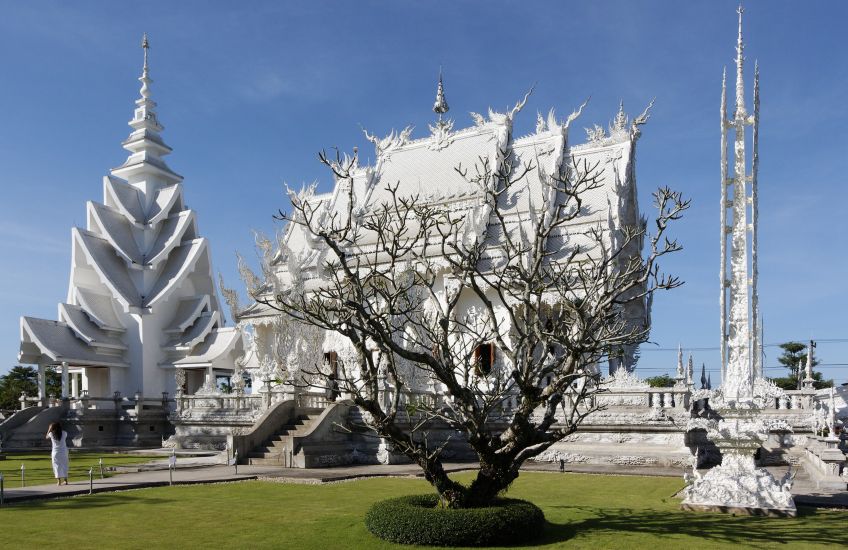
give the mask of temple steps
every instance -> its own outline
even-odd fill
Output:
[[[295,443],[293,437],[303,435],[312,427],[313,421],[319,417],[322,410],[303,409],[292,421],[282,426],[259,447],[246,456],[246,462],[250,465],[279,466],[291,466],[296,453],[293,449]]]

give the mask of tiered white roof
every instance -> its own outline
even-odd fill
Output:
[[[167,369],[177,366],[232,366],[235,355],[241,351],[241,334],[234,328],[224,328],[214,283],[207,240],[199,236],[195,213],[184,205],[182,177],[170,169],[162,157],[172,152],[159,135],[163,131],[150,96],[147,41],[145,36],[142,85],[130,124],[132,132],[122,145],[130,154],[126,161],[103,180],[103,203],[87,202],[87,228],[72,228],[72,265],[67,303],[59,304],[59,322],[22,317],[20,359],[24,363],[56,364],[66,362],[75,367],[125,367],[130,375],[119,377],[126,387],[112,387],[112,391],[145,392],[173,391],[174,382]]]

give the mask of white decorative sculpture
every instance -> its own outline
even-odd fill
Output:
[[[602,387],[609,389],[646,389],[650,388],[650,385],[642,380],[633,372],[628,371],[625,367],[622,366],[616,370],[613,374],[602,381]]]
[[[754,115],[749,117],[745,108],[743,71],[742,10],[740,5],[736,65],[736,109],[733,121],[728,121],[726,115],[726,78],[723,78],[721,112],[722,140],[721,227],[722,236],[721,259],[722,274],[721,307],[722,335],[722,388],[710,401],[722,418],[707,424],[707,436],[722,452],[722,463],[702,476],[686,477],[691,483],[685,490],[684,509],[746,513],[764,515],[795,516],[796,510],[790,491],[792,476],[790,472],[779,482],[766,470],[755,466],[754,455],[768,436],[769,426],[759,418],[759,408],[755,400],[755,378],[759,363],[756,243],[757,196],[756,192],[758,159],[757,142],[759,111],[758,72],[755,68],[754,101]],[[753,176],[746,176],[745,151],[745,125],[753,125]],[[733,180],[727,180],[726,134],[729,129],[735,129]],[[727,233],[731,241],[730,278],[725,281]],[[726,209],[732,207],[733,216],[732,225],[726,227]],[[749,230],[751,234],[751,276],[749,280],[748,237]],[[729,321],[725,301],[726,287],[730,287]],[[747,224],[747,209],[749,202],[752,206],[752,224]],[[747,180],[751,182],[752,193],[749,199],[745,188]],[[733,185],[732,201],[727,201],[727,188]],[[751,304],[752,315],[749,315],[749,281]]]

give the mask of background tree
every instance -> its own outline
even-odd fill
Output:
[[[667,374],[646,378],[643,380],[652,387],[673,387],[676,381]]]
[[[568,156],[558,172],[546,175],[532,163],[521,163],[507,146],[495,159],[481,158],[472,169],[457,167],[457,171],[483,193],[482,203],[470,212],[453,212],[413,196],[400,196],[395,185],[386,188],[388,199],[364,212],[358,211],[351,171],[357,164],[356,156],[331,159],[322,152],[318,157],[348,189],[346,211],[329,211],[321,201],[312,199],[314,186],[291,196],[291,212],[278,214],[323,248],[325,256],[318,268],[320,284],[306,288],[304,280],[294,275],[290,287],[275,289],[275,296],[253,296],[300,322],[345,336],[350,348],[340,358],[339,388],[362,410],[365,426],[421,467],[446,507],[486,506],[518,476],[521,465],[573,432],[585,417],[597,409],[591,396],[599,390],[597,365],[605,359],[605,350],[639,344],[647,339],[648,327],[631,319],[626,306],[646,300],[656,290],[678,287],[679,279],[660,274],[658,259],[682,248],[666,236],[668,226],[689,206],[679,194],[663,188],[654,193],[657,216],[650,236],[645,222],[633,226],[568,229],[585,212],[584,195],[600,187],[602,170],[597,165]],[[442,453],[448,441],[430,438],[437,423],[461,434],[478,457],[480,468],[469,486],[452,479],[443,468]],[[526,218],[516,217],[513,198],[536,170],[543,185],[541,204],[532,205]],[[316,374],[330,378],[326,365],[316,365]],[[433,388],[426,397],[417,389]]]
[[[800,379],[805,376],[804,369],[807,362],[807,344],[791,341],[778,345],[784,351],[778,358],[778,362],[789,370],[789,376],[773,378],[772,381],[778,386],[784,389],[791,390],[799,389],[799,363],[801,367]],[[823,380],[822,373],[813,370],[814,387],[818,389],[833,386],[833,380]],[[812,365],[814,369],[820,362],[815,355],[815,349],[813,349]]]
[[[31,366],[19,366],[14,367],[6,374],[0,377],[0,409],[7,410],[14,410],[20,407],[20,396],[23,391],[27,396],[32,397],[38,394],[38,370]],[[46,368],[46,385],[48,395],[61,396],[61,375],[54,368]]]

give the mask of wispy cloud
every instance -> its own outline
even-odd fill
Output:
[[[287,78],[273,71],[268,71],[256,75],[252,78],[240,84],[238,91],[242,97],[250,101],[262,102],[273,100],[285,95],[300,95],[301,91],[296,83],[291,78]]]

